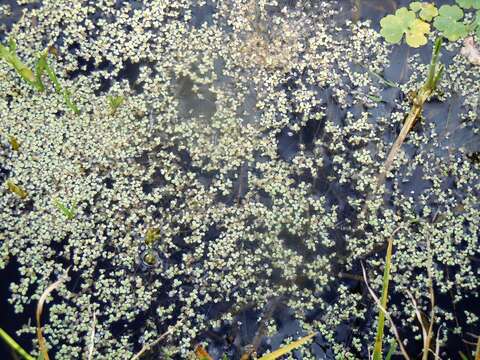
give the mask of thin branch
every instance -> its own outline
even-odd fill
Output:
[[[428,331],[424,325],[421,313],[417,303],[412,293],[408,290],[406,291],[412,302],[414,306],[415,312],[417,319],[419,322],[422,330],[423,346],[423,352],[424,354],[427,348],[427,352],[429,348],[426,343],[428,335]]]
[[[439,340],[440,332],[442,325],[440,325],[437,331],[437,333],[435,341],[435,353],[434,355],[436,359],[441,359],[439,355],[440,351],[440,342]]]
[[[153,347],[155,346],[162,340],[167,336],[173,333],[180,324],[181,324],[182,320],[181,320],[176,323],[176,324],[161,335],[155,340],[149,343],[144,345],[142,349],[135,355],[130,359],[133,360],[138,360],[144,353],[148,351]]]
[[[430,313],[430,318],[429,329],[428,329],[426,345],[430,348],[432,338],[434,334],[433,331],[433,326],[435,322],[435,295],[433,287],[433,277],[432,273],[433,263],[433,256],[431,250],[431,242],[430,237],[427,237],[427,250],[429,255],[429,259],[427,267],[428,280],[429,284],[430,306],[431,306]],[[428,360],[428,354],[423,356],[423,360]]]

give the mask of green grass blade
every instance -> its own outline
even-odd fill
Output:
[[[73,206],[70,208],[69,208],[58,200],[56,199],[53,200],[54,204],[57,208],[68,220],[72,220],[75,216],[76,214],[76,210],[75,206]]]
[[[35,69],[36,85],[38,89],[42,89],[39,91],[44,91],[44,86],[42,80],[42,76],[44,72],[46,69],[46,56],[42,55],[37,62]]]
[[[20,77],[29,84],[33,86],[38,89],[36,85],[36,79],[34,74],[32,70],[19,59],[16,54],[11,50],[16,48],[10,42],[9,47],[5,47],[4,45],[0,44],[0,58],[3,58],[6,62],[10,64]]]
[[[397,344],[395,340],[393,340],[390,345],[390,348],[385,358],[385,360],[391,360],[391,358],[395,352],[397,347]]]
[[[65,103],[69,109],[77,115],[79,115],[80,111],[74,102],[72,101],[70,92],[66,89],[63,89],[55,73],[46,60],[47,52],[46,52],[40,57],[39,62],[44,56],[45,60],[45,70],[49,78],[52,82],[54,86],[55,90],[58,94],[62,94]]]
[[[27,353],[16,341],[12,338],[1,328],[0,329],[0,336],[5,342],[8,346],[24,359],[27,360],[36,360],[32,356]]]
[[[69,91],[68,90],[64,90],[63,95],[64,100],[69,109],[77,115],[81,114],[79,109],[76,105],[71,99],[71,95]]]
[[[427,79],[425,86],[433,91],[435,89],[436,83],[439,79],[443,70],[441,70],[439,75],[439,68],[438,70],[440,52],[443,41],[443,37],[438,37],[435,42],[429,67],[429,71]]]
[[[388,244],[387,250],[385,267],[383,277],[383,285],[381,301],[381,305],[385,310],[387,309],[388,291],[389,281],[390,277],[391,259],[392,255],[393,239],[389,239]],[[377,330],[374,348],[373,355],[373,360],[382,360],[382,343],[384,332],[385,319],[385,315],[383,311],[379,308],[379,314],[378,319]]]
[[[45,62],[45,69],[49,78],[52,82],[54,86],[55,90],[58,94],[61,94],[62,90],[62,88],[58,79],[58,78],[53,70],[48,64],[47,60],[46,59],[48,53],[46,51],[40,58],[39,60],[40,62],[43,58]]]

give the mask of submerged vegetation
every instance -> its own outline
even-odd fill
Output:
[[[255,1],[251,0],[138,2],[44,0],[37,5],[23,4],[22,16],[1,31],[1,39],[17,39],[0,46],[0,134],[0,267],[8,294],[4,306],[26,321],[12,329],[2,325],[0,336],[24,359],[187,359],[273,359],[282,356],[306,359],[412,359],[421,354],[422,360],[480,357],[479,310],[480,154],[480,73],[475,61],[480,27],[478,0],[460,0],[439,6],[434,2],[401,2],[404,7],[389,9],[384,1]],[[58,96],[49,95],[42,78],[48,78]],[[381,16],[368,17],[369,5],[380,9]],[[38,305],[34,320],[29,308]],[[67,88],[75,88],[76,103]],[[62,101],[70,111],[61,111]]]
[[[19,58],[16,54],[16,44],[14,40],[10,39],[7,46],[0,44],[0,58],[4,60],[12,66],[20,77],[27,83],[33,87],[39,92],[45,91],[45,87],[42,78],[43,73],[46,72],[48,77],[52,82],[57,93],[62,95],[66,104],[71,111],[78,115],[80,112],[78,108],[72,100],[70,92],[66,89],[63,89],[54,71],[50,66],[47,59],[50,50],[43,51],[38,57],[34,72],[24,63]]]

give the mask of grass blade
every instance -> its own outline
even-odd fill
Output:
[[[80,115],[80,111],[74,102],[72,101],[70,92],[66,89],[63,89],[58,79],[58,78],[53,70],[49,65],[46,59],[48,54],[47,50],[41,56],[38,62],[45,61],[45,70],[49,78],[52,82],[54,86],[55,90],[58,94],[62,94],[64,101],[69,109],[73,111],[76,115]]]
[[[393,239],[391,237],[388,242],[385,267],[383,277],[383,287],[382,291],[381,304],[383,309],[387,309],[388,291],[389,282],[390,276],[391,260],[393,243]],[[385,315],[383,311],[379,310],[377,329],[376,337],[375,342],[373,354],[373,360],[382,360],[382,343],[384,332],[385,319]]]
[[[27,360],[36,360],[31,356],[11,337],[1,328],[0,329],[0,336],[5,342],[8,346],[24,359]]]
[[[395,340],[393,340],[390,345],[389,351],[388,352],[385,358],[385,360],[390,360],[394,353],[395,353],[397,346],[397,344]]]
[[[59,199],[54,199],[53,201],[58,210],[69,220],[71,220],[75,217],[76,213],[76,206],[74,205],[73,204],[71,208],[69,208],[58,200]]]
[[[10,64],[20,77],[29,84],[37,88],[36,83],[36,79],[34,74],[32,70],[26,65],[22,62],[14,52],[15,46],[11,44],[14,44],[13,40],[9,43],[9,47],[5,47],[4,45],[0,44],[0,58],[3,58],[6,62]]]
[[[286,354],[302,346],[310,340],[316,335],[316,333],[312,333],[298,340],[292,342],[269,354],[263,356],[258,360],[273,360],[277,359],[281,356]]]

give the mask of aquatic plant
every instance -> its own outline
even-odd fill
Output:
[[[426,34],[428,34],[430,30],[430,25],[422,20],[416,18],[415,12],[410,11],[406,8],[401,8],[396,11],[394,15],[388,15],[381,20],[381,24],[382,28],[380,33],[389,43],[399,43],[405,34],[407,44],[413,47],[417,47],[427,44],[427,39]]]
[[[268,354],[264,355],[259,358],[259,360],[274,360],[279,358],[284,355],[285,355],[294,350],[304,345],[309,341],[315,336],[317,335],[316,333],[312,333],[299,339],[289,343],[274,351]]]
[[[7,180],[5,184],[8,190],[18,196],[19,198],[24,199],[28,196],[28,194],[23,188],[16,184],[11,180]]]
[[[52,82],[57,93],[62,95],[66,104],[76,115],[81,114],[75,103],[72,101],[70,92],[66,89],[63,89],[55,73],[48,63],[47,57],[49,53],[48,49],[42,52],[38,57],[35,67],[35,73],[24,63],[20,59],[16,54],[16,44],[13,39],[9,39],[8,46],[0,45],[0,58],[2,58],[13,67],[19,76],[26,82],[33,87],[39,92],[43,92],[45,89],[42,79],[43,74],[45,71]]]
[[[407,83],[398,80],[395,89],[388,88],[388,48],[368,22],[336,23],[340,1],[291,1],[285,10],[258,2],[262,17],[254,24],[260,32],[251,27],[253,1],[226,0],[202,5],[191,1],[143,2],[139,8],[126,1],[112,7],[99,1],[93,14],[78,2],[43,0],[34,11],[25,13],[12,30],[29,46],[38,45],[39,36],[57,44],[63,68],[73,76],[87,115],[70,122],[69,113],[56,112],[57,96],[0,98],[0,105],[7,110],[0,121],[7,134],[21,134],[22,153],[0,152],[1,162],[19,184],[28,184],[35,207],[24,212],[25,204],[7,196],[0,197],[0,221],[7,235],[0,243],[0,268],[10,261],[18,263],[20,278],[10,280],[9,300],[17,314],[26,315],[31,295],[38,297],[48,281],[67,262],[73,261],[78,285],[60,289],[49,307],[49,322],[44,325],[46,343],[56,359],[85,358],[92,343],[92,308],[97,310],[94,359],[131,358],[137,349],[148,345],[154,357],[167,346],[172,358],[186,358],[197,342],[209,342],[210,333],[228,328],[237,343],[241,334],[235,330],[237,309],[248,303],[260,311],[271,296],[285,295],[285,304],[304,333],[318,332],[318,339],[338,358],[364,358],[375,337],[356,324],[368,322],[377,308],[349,285],[336,279],[337,258],[347,267],[353,266],[378,243],[385,244],[384,234],[403,220],[441,210],[446,216],[440,224],[409,223],[395,242],[395,291],[412,288],[420,307],[424,301],[424,232],[435,234],[436,265],[459,268],[454,281],[442,280],[443,272],[433,273],[437,282],[460,299],[477,292],[478,281],[469,272],[472,255],[477,257],[476,235],[478,167],[464,153],[449,149],[450,158],[422,157],[424,147],[440,141],[431,121],[408,139],[410,147],[418,150],[412,158],[398,157],[403,177],[393,178],[389,205],[382,208],[362,195],[372,190],[379,163],[390,145],[389,133],[407,117],[411,105],[401,95],[388,99],[387,94],[416,90],[426,67],[417,57],[404,56],[412,73]],[[447,99],[459,92],[461,106],[474,106],[479,87],[478,78],[467,66],[452,66],[441,85]],[[142,260],[140,255],[148,243],[145,224],[161,224],[161,243],[153,242],[168,260],[169,267],[156,267],[146,274],[137,270]],[[82,215],[74,225],[43,209],[52,209],[50,193],[72,194],[82,205]],[[401,305],[389,300],[389,308],[411,337],[418,335],[411,301],[401,298]],[[110,83],[110,94],[133,94],[106,122],[107,99],[96,94]],[[402,192],[412,179],[411,173],[420,167],[426,184],[420,197]],[[375,255],[364,259],[372,273],[372,288],[380,294],[382,264]],[[169,346],[154,341],[178,319],[179,309],[187,313],[185,320],[172,334]],[[38,352],[34,326],[25,326],[16,332],[29,338]],[[367,223],[354,216],[365,203],[373,215]],[[1,88],[13,92],[18,78],[6,76]],[[337,329],[347,326],[352,342],[337,340]],[[436,321],[448,323],[451,311],[443,308]],[[313,358],[312,346],[297,349],[303,358]],[[215,16],[202,22],[195,13],[208,13],[211,4]],[[190,79],[180,92],[173,86],[180,77]],[[138,67],[138,77],[126,79],[124,70]],[[457,187],[440,188],[445,173]],[[268,322],[267,337],[278,332],[278,323]],[[462,202],[466,211],[458,214],[452,209]],[[376,96],[367,108],[365,94]],[[473,123],[473,115],[467,111],[465,122]],[[120,336],[116,330],[119,324],[127,325]],[[334,301],[322,298],[327,288]],[[155,114],[155,121],[149,121],[145,113]],[[462,57],[454,57],[454,64],[461,65]],[[458,121],[456,109],[449,121]],[[442,331],[441,341],[452,335]],[[42,18],[34,28],[28,24]],[[384,82],[371,74],[382,74]]]
[[[381,33],[387,42],[396,44],[400,42],[405,34],[406,43],[410,46],[416,48],[427,44],[427,37],[430,33],[431,27],[429,23],[433,20],[433,27],[449,40],[454,41],[465,38],[466,36],[475,31],[480,37],[480,11],[477,11],[476,17],[469,23],[463,23],[464,13],[463,9],[480,9],[480,3],[476,0],[457,0],[458,5],[442,5],[438,10],[434,3],[420,2],[412,2],[409,6],[410,10],[405,7],[400,8],[393,14],[388,15],[381,20]]]
[[[37,81],[41,84],[41,74],[45,71],[53,84],[55,89],[56,93],[62,95],[65,103],[69,109],[77,115],[79,115],[80,111],[74,102],[72,101],[70,91],[67,89],[63,89],[55,73],[48,63],[47,59],[49,52],[48,48],[40,55],[36,67]]]
[[[34,360],[36,359],[32,356],[19,345],[12,337],[1,328],[0,329],[0,336],[11,349],[25,360]]]
[[[9,136],[8,139],[8,141],[13,151],[18,151],[20,148],[20,144],[18,140],[15,136]]]
[[[57,208],[68,220],[73,220],[76,215],[77,210],[76,205],[77,204],[72,204],[71,208],[68,207],[57,199],[53,199],[54,204]]]
[[[294,350],[299,348],[303,346],[311,340],[311,339],[317,335],[316,333],[312,333],[301,338],[297,340],[290,342],[283,346],[267,354],[261,356],[256,359],[261,360],[274,360],[278,359]],[[213,359],[204,347],[200,345],[197,345],[194,350],[196,358],[199,360],[213,360]],[[241,357],[241,360],[246,360],[250,359],[250,355],[245,355]]]
[[[440,52],[443,40],[440,36],[435,42],[430,63],[427,77],[423,85],[416,93],[413,98],[413,104],[400,132],[390,150],[378,176],[377,183],[380,186],[384,184],[386,177],[392,166],[402,145],[421,114],[425,103],[434,93],[440,80],[444,70],[444,65],[440,63]]]
[[[381,307],[379,311],[377,323],[377,330],[373,352],[373,360],[383,360],[382,349],[382,344],[384,331],[385,315],[384,310],[387,310],[388,291],[390,276],[391,260],[392,256],[393,240],[391,237],[388,241],[387,254],[386,252],[385,265],[383,279],[381,301]]]
[[[9,64],[10,64],[20,77],[26,82],[40,92],[44,90],[43,84],[39,81],[39,77],[23,62],[21,60],[15,53],[16,49],[16,44],[13,39],[9,39],[7,46],[0,44],[0,57]]]
[[[112,116],[123,103],[124,103],[125,99],[123,96],[108,96],[107,98],[111,111]]]

